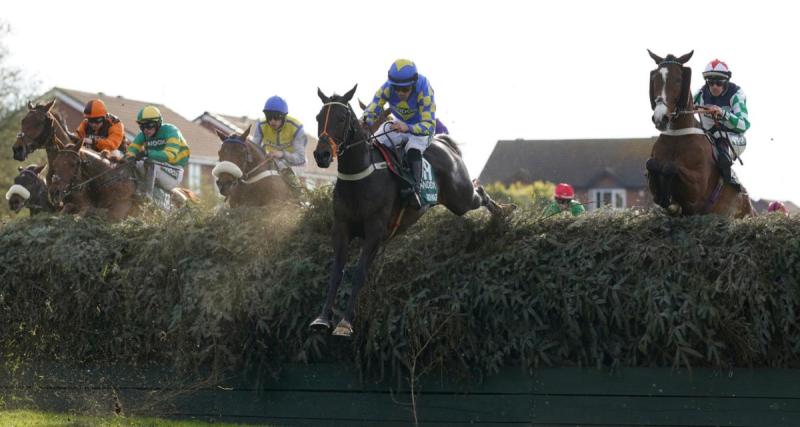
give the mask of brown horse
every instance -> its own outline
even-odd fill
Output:
[[[664,59],[647,50],[649,54],[659,67],[650,73],[650,99],[653,112],[652,121],[661,133],[653,147],[651,156],[646,165],[649,188],[654,198],[655,203],[666,209],[670,215],[688,215],[714,213],[738,218],[753,215],[754,210],[743,186],[741,192],[723,180],[714,160],[714,147],[694,116],[695,111],[690,89],[691,69],[683,65],[691,58],[693,51],[680,57],[669,55]]]
[[[334,330],[333,335],[348,336],[352,335],[358,293],[365,282],[369,268],[380,246],[394,234],[404,231],[418,220],[427,208],[416,210],[407,207],[400,194],[402,184],[390,170],[370,134],[367,134],[349,103],[355,91],[356,86],[343,96],[334,95],[329,97],[318,90],[318,94],[324,105],[317,117],[319,138],[314,157],[319,167],[325,168],[329,166],[334,156],[338,157],[338,179],[335,185],[333,200],[334,217],[333,238],[334,257],[324,305],[321,314],[309,325],[313,330],[326,331],[330,329],[333,303],[343,275],[349,243],[355,236],[363,239],[361,252],[345,314]],[[481,187],[473,184],[456,143],[449,136],[436,137],[423,154],[434,170],[439,190],[438,202],[457,215],[485,206],[494,214],[504,210],[490,198]]]
[[[14,183],[8,191],[6,197],[9,204],[9,208],[12,212],[17,213],[25,207],[29,209],[31,216],[48,212],[53,213],[57,210],[48,197],[48,190],[45,182],[39,175],[45,167],[34,164],[24,168],[20,166],[18,169],[20,173],[14,180]]]
[[[216,183],[220,192],[227,200],[231,207],[246,206],[263,206],[274,203],[282,203],[296,198],[278,171],[275,162],[267,156],[263,149],[247,139],[250,131],[250,127],[241,135],[232,134],[228,136],[216,131],[223,144],[218,152],[219,162],[212,172],[213,176],[217,179]]]
[[[120,220],[128,216],[133,205],[133,196],[136,186],[133,168],[134,162],[129,162],[115,166],[94,152],[82,149],[82,141],[76,144],[61,145],[60,141],[56,141],[58,149],[50,165],[52,176],[49,188],[50,198],[56,206],[63,204],[63,213],[89,214],[98,209],[106,209],[111,220]]]
[[[59,141],[63,146],[73,141],[61,117],[52,110],[55,103],[55,98],[48,103],[33,105],[28,101],[28,112],[21,122],[21,129],[12,147],[13,159],[20,161],[25,160],[29,154],[39,149],[46,149],[48,164],[51,164],[58,149],[55,141]],[[52,174],[49,168],[46,180],[49,184]]]

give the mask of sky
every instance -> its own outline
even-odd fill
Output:
[[[791,2],[765,1],[571,1],[545,2],[496,0],[491,2],[415,1],[207,1],[41,1],[33,2],[6,2],[0,17],[11,26],[9,63],[22,69],[43,91],[56,86],[165,104],[190,120],[207,111],[259,118],[265,100],[276,93],[288,101],[290,114],[306,124],[307,132],[316,133],[315,117],[322,105],[315,91],[344,93],[358,83],[357,97],[367,103],[383,82],[394,59],[411,58],[434,87],[438,115],[461,145],[471,175],[478,176],[498,140],[515,139],[639,138],[657,135],[647,92],[649,72],[656,67],[646,48],[663,57],[670,53],[679,56],[694,49],[692,91],[702,86],[701,71],[715,57],[727,62],[747,97],[751,123],[743,165],[734,167],[753,198],[790,200],[800,205],[800,188],[795,160],[800,156],[790,78],[800,66],[795,47],[800,31]]]

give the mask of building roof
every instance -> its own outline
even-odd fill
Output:
[[[133,139],[138,132],[138,127],[136,123],[136,116],[139,110],[147,105],[154,105],[158,107],[162,114],[164,122],[173,124],[178,127],[189,145],[192,159],[201,163],[214,162],[218,159],[219,140],[217,136],[199,125],[188,120],[162,104],[128,99],[121,96],[112,96],[101,93],[91,93],[57,87],[53,90],[60,101],[82,112],[85,104],[91,99],[96,98],[101,99],[106,105],[108,112],[120,118],[124,125],[129,138]]]
[[[629,188],[645,187],[645,164],[650,155],[656,137],[646,138],[563,140],[499,140],[480,175],[480,181],[485,183],[502,182],[508,185],[516,181],[531,182],[538,180],[569,183],[577,188],[589,188],[601,178],[608,177],[616,181],[620,187]]]
[[[204,122],[209,123],[216,128],[227,133],[236,132],[234,133],[241,134],[249,125],[255,125],[256,121],[257,120],[244,117],[229,116],[206,111],[192,121],[195,123],[200,124]]]

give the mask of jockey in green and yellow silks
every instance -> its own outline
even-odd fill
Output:
[[[145,157],[154,163],[155,184],[167,192],[180,185],[183,177],[184,169],[188,162],[190,154],[189,146],[178,128],[172,124],[164,123],[160,110],[154,106],[146,106],[137,113],[137,122],[141,131],[127,149],[126,158],[137,161],[137,168],[141,176],[146,176],[145,165],[142,161]],[[143,188],[144,192],[148,194],[152,193],[152,188]]]

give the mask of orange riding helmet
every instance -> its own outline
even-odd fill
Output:
[[[84,117],[88,119],[106,117],[107,113],[106,107],[102,100],[98,99],[91,99],[86,105],[84,109]]]

